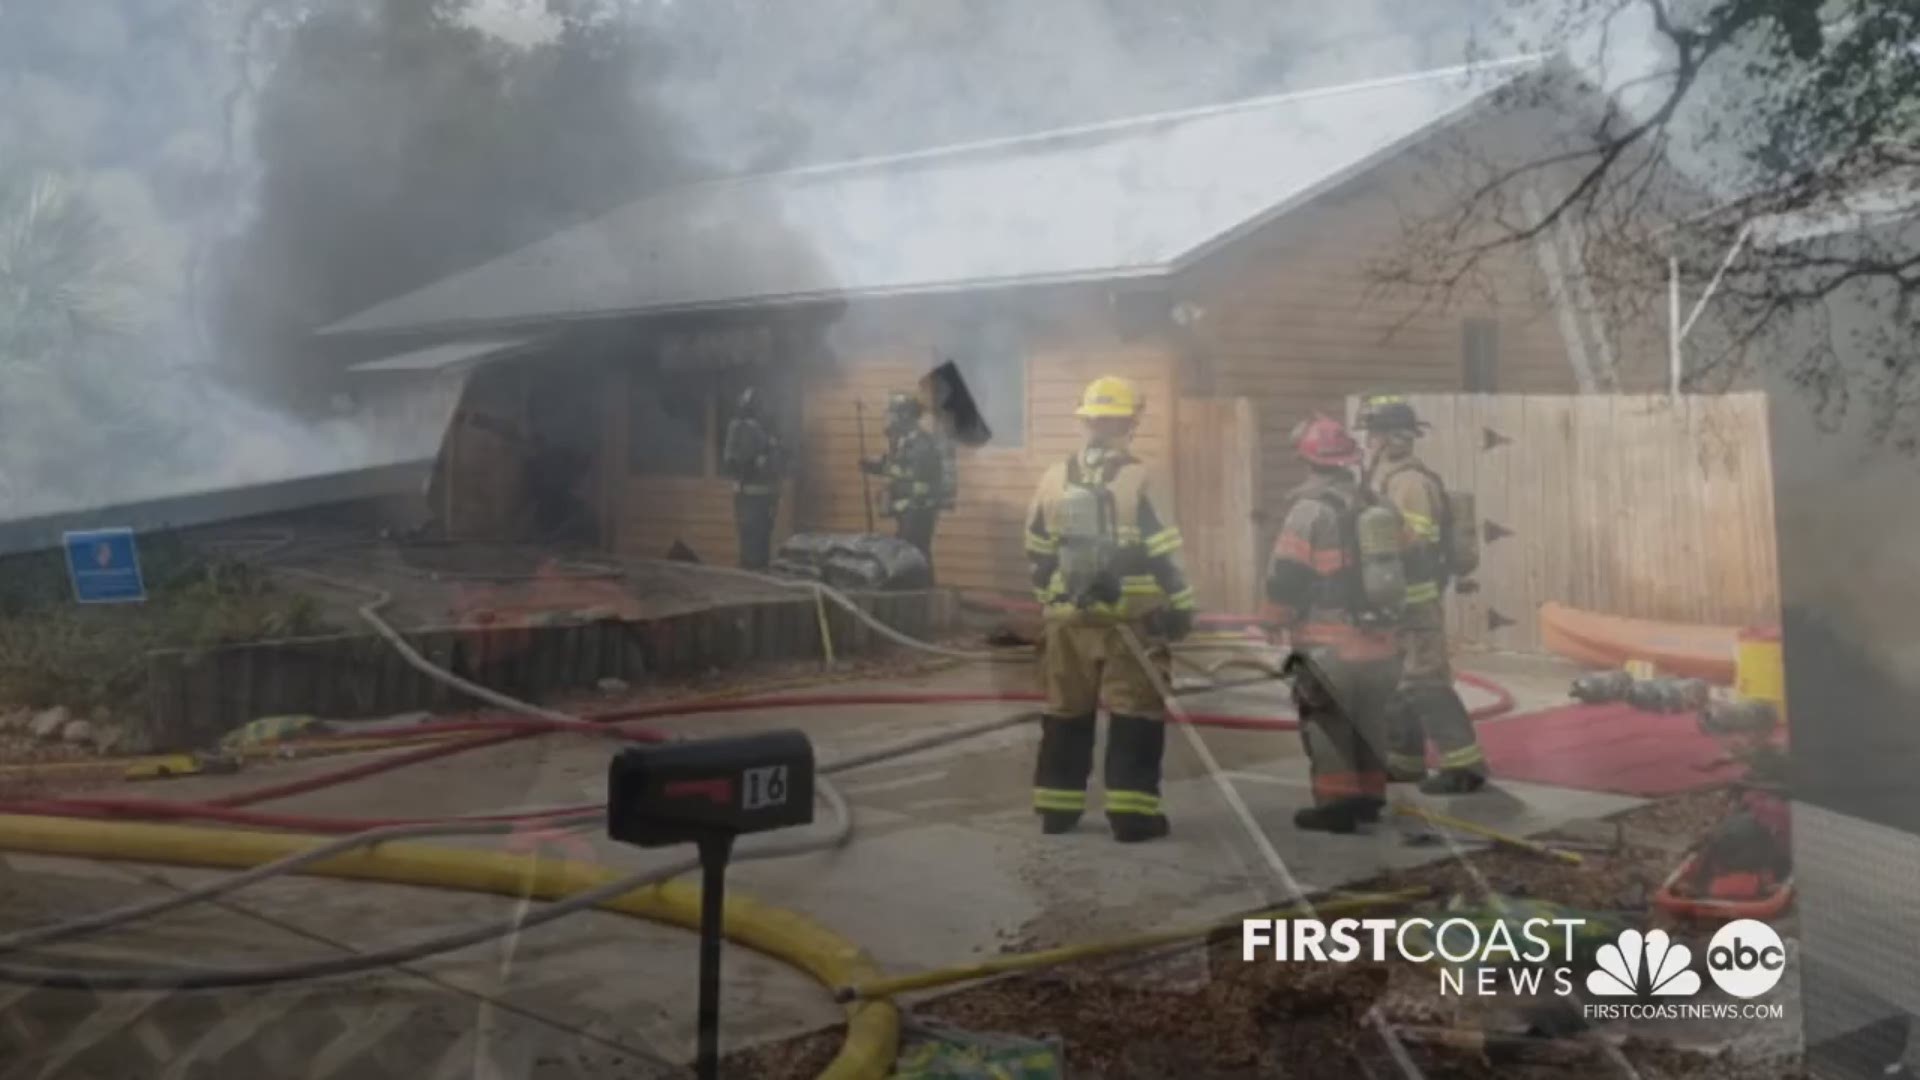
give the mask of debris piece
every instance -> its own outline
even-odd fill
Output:
[[[1064,1044],[1057,1036],[1035,1039],[1005,1034],[971,1032],[953,1026],[910,1018],[905,1026],[907,1039],[892,1074],[893,1080],[1057,1080],[1066,1076]]]
[[[95,725],[93,744],[96,750],[105,755],[109,755],[129,741],[127,726],[119,724],[101,723]]]
[[[1699,727],[1705,733],[1717,735],[1762,734],[1772,732],[1778,725],[1778,711],[1773,703],[1765,700],[1754,699],[1728,702],[1709,702],[1700,714]]]
[[[29,732],[34,738],[49,741],[58,738],[61,732],[72,718],[69,710],[63,706],[56,706],[34,715],[29,725]]]
[[[1623,700],[1635,685],[1631,675],[1621,669],[1580,676],[1573,681],[1569,692],[1571,697],[1586,703],[1593,704]]]
[[[283,742],[298,735],[311,733],[318,725],[317,719],[309,715],[280,715],[260,718],[230,732],[221,738],[220,745],[223,749],[231,750]]]
[[[1698,710],[1707,706],[1711,697],[1711,687],[1703,680],[1688,678],[1654,678],[1635,683],[1626,695],[1626,702],[1641,710],[1662,713],[1674,713]]]

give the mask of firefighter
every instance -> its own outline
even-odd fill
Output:
[[[722,457],[722,471],[734,481],[734,503],[740,567],[761,570],[769,564],[779,493],[782,447],[761,409],[758,391],[750,386],[740,394],[734,415],[727,428]]]
[[[916,396],[897,391],[890,396],[887,411],[888,448],[883,458],[862,460],[862,469],[869,474],[885,476],[888,482],[884,513],[896,519],[896,536],[917,548],[927,563],[930,584],[934,581],[933,536],[946,489],[944,456],[936,439],[919,424],[924,409]]]
[[[1368,498],[1351,469],[1362,461],[1362,451],[1343,423],[1318,415],[1294,428],[1293,447],[1309,469],[1309,478],[1290,494],[1291,502],[1275,544],[1266,583],[1271,619],[1288,634],[1292,650],[1286,663],[1310,765],[1313,806],[1297,811],[1293,821],[1299,829],[1349,834],[1360,824],[1377,820],[1384,803],[1386,776],[1382,759],[1384,713],[1395,690],[1399,666],[1393,623],[1376,618],[1363,596],[1359,546],[1354,535],[1356,519]],[[1404,579],[1395,578],[1394,588],[1404,591]]]
[[[1427,794],[1466,794],[1480,789],[1486,781],[1487,766],[1469,714],[1453,685],[1445,630],[1444,593],[1453,572],[1449,550],[1451,527],[1446,489],[1440,478],[1422,463],[1414,452],[1414,441],[1426,428],[1409,403],[1395,395],[1375,395],[1365,401],[1360,420],[1366,436],[1369,458],[1367,473],[1369,487],[1399,512],[1406,531],[1407,603],[1397,634],[1403,664],[1397,694],[1388,714],[1388,770],[1393,781],[1418,782]],[[1430,738],[1439,756],[1439,770],[1427,776],[1426,743]]]
[[[1170,828],[1160,803],[1161,768],[1165,742],[1164,705],[1137,649],[1147,650],[1149,663],[1164,664],[1163,643],[1183,639],[1193,626],[1194,596],[1180,565],[1181,534],[1150,494],[1146,467],[1128,450],[1144,404],[1137,386],[1122,377],[1105,376],[1090,383],[1076,412],[1086,430],[1083,448],[1046,469],[1026,516],[1026,543],[1036,594],[1043,606],[1044,628],[1040,659],[1046,702],[1035,773],[1034,804],[1045,834],[1060,834],[1075,829],[1087,805],[1086,787],[1093,765],[1097,710],[1104,704],[1110,718],[1105,766],[1105,814],[1114,839],[1127,844],[1166,836]]]

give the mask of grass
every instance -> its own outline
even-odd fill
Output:
[[[63,554],[55,550],[0,562],[0,701],[19,706],[123,707],[137,700],[143,690],[146,654],[157,649],[205,649],[229,644],[305,636],[327,629],[312,598],[279,586],[256,566],[194,550],[177,537],[163,534],[142,539],[141,561],[150,597],[140,604],[86,606],[73,603]]]

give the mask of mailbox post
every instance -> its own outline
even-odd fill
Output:
[[[608,789],[608,834],[613,840],[649,848],[695,843],[702,865],[697,1072],[699,1080],[714,1080],[718,1075],[720,965],[726,871],[736,836],[806,824],[813,820],[814,762],[811,743],[803,732],[789,730],[742,737],[630,747],[610,763]]]

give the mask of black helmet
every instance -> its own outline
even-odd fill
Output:
[[[1419,419],[1412,406],[1402,396],[1381,394],[1370,396],[1363,400],[1358,419],[1358,426],[1370,433],[1391,433],[1400,432],[1416,434],[1424,433],[1429,425]]]

